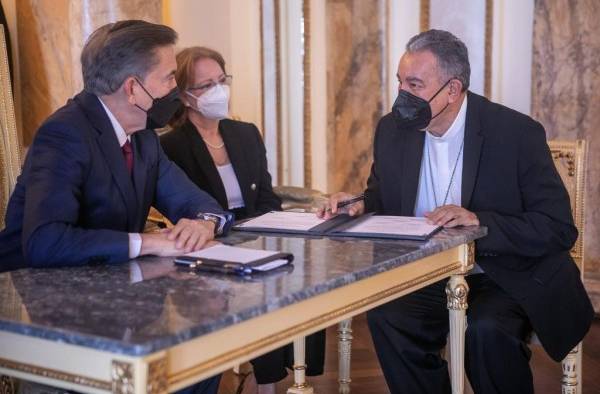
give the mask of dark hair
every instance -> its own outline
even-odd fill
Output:
[[[439,65],[446,79],[455,78],[462,82],[463,91],[468,89],[470,82],[470,66],[467,48],[463,42],[451,33],[447,31],[432,29],[421,33],[411,38],[406,46],[406,52],[430,51],[437,59]]]
[[[105,95],[114,93],[128,77],[133,76],[144,79],[147,74],[158,62],[156,54],[156,49],[163,46],[174,45],[177,39],[177,34],[171,27],[139,20],[126,20],[108,24],[99,28],[91,34],[84,47],[81,54],[82,72],[85,90],[96,95]]]
[[[175,75],[177,84],[182,94],[191,86],[198,82],[194,80],[194,69],[196,62],[202,59],[211,59],[218,63],[224,73],[226,74],[225,60],[221,54],[215,50],[205,47],[194,46],[183,49],[176,55],[177,67]],[[174,128],[179,127],[185,123],[188,113],[188,108],[183,106],[174,116],[169,123]]]

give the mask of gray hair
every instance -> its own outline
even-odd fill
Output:
[[[84,47],[81,54],[81,60],[84,88],[87,92],[99,95],[106,95],[114,93],[128,77],[135,76],[141,79],[145,79],[146,75],[159,61],[156,55],[156,49],[161,46],[174,45],[177,39],[177,33],[169,27],[140,20],[127,20],[114,23],[110,23],[99,28],[91,34]]]
[[[429,51],[436,57],[441,70],[445,75],[446,79],[455,78],[459,80],[462,84],[464,92],[469,87],[470,77],[470,66],[467,48],[463,42],[451,33],[447,31],[432,29],[421,33],[411,38],[405,47],[407,52]]]

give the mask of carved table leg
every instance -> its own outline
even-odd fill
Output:
[[[577,394],[581,393],[581,343],[579,343],[576,347],[572,349],[566,357],[561,361],[563,374],[562,381],[562,394]]]
[[[294,340],[293,346],[294,348],[294,385],[287,390],[287,394],[313,394],[314,392],[312,387],[308,385],[306,381],[305,374],[306,367],[305,362],[305,337],[301,337]]]
[[[352,335],[352,331],[351,327],[352,319],[350,318],[340,322],[338,329],[338,371],[339,393],[344,394],[350,393],[350,384],[351,380],[350,375],[351,355]]]
[[[127,361],[113,360],[111,373],[112,383],[112,393],[119,394],[166,394],[168,389],[167,374],[167,366],[165,357],[160,357],[144,365],[140,368],[132,363]]]
[[[447,306],[449,310],[450,336],[451,374],[452,394],[462,394],[464,391],[464,359],[465,339],[466,321],[467,297],[469,288],[463,275],[453,275],[450,279],[446,287],[447,301]]]

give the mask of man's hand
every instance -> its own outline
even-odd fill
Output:
[[[446,205],[437,208],[432,212],[425,213],[425,216],[430,223],[447,228],[452,228],[458,226],[477,226],[480,224],[478,218],[474,213],[455,205]]]
[[[146,255],[167,256],[176,256],[182,254],[182,250],[177,248],[175,242],[168,239],[168,230],[163,230],[159,232],[147,233],[140,234],[142,241],[140,252],[140,256]]]
[[[201,249],[206,243],[214,238],[215,224],[210,221],[189,219],[181,218],[174,227],[170,228],[167,236],[168,240],[176,242],[176,249],[182,249],[186,253],[187,253]]]
[[[337,205],[339,202],[350,199],[355,196],[348,193],[343,192],[339,192],[330,196],[328,203],[317,211],[317,217],[322,218],[328,219],[339,213],[347,213],[351,216],[358,216],[363,214],[365,209],[364,202],[363,200],[354,203],[348,206],[342,208],[338,208]]]

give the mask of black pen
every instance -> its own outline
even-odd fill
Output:
[[[342,208],[362,200],[364,200],[364,194],[361,194],[354,197],[350,198],[346,200],[341,201],[337,203],[337,208]]]
[[[346,200],[339,201],[337,204],[337,209],[342,208],[362,200],[364,200],[364,194],[361,194],[350,198]],[[332,207],[328,207],[326,211],[331,212],[332,211]]]
[[[252,272],[251,268],[247,267],[243,264],[224,261],[193,257],[191,256],[179,256],[174,259],[175,264],[187,266],[188,268],[200,270],[224,273],[247,274]]]

